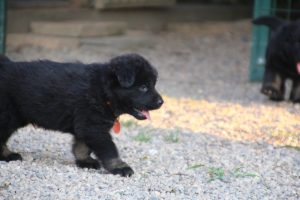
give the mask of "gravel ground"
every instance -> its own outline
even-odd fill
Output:
[[[147,38],[141,43],[118,43],[106,47],[85,45],[77,49],[65,49],[51,51],[35,47],[26,47],[19,49],[9,49],[8,54],[14,60],[50,59],[61,61],[70,61],[79,60],[83,62],[103,61],[121,53],[130,52],[137,52],[148,58],[158,69],[160,75],[158,86],[165,99],[165,104],[161,110],[152,113],[152,122],[139,122],[128,116],[122,117],[123,128],[120,135],[113,135],[120,150],[121,157],[135,169],[134,177],[124,178],[108,174],[103,170],[84,170],[76,168],[71,151],[72,138],[68,135],[34,128],[29,126],[19,130],[9,141],[9,147],[13,150],[21,153],[24,158],[23,162],[0,162],[0,199],[51,199],[149,199],[153,200],[162,199],[300,199],[300,114],[300,106],[288,102],[272,103],[259,93],[260,85],[247,82],[251,28],[249,20],[229,23],[185,24],[184,26],[176,24],[169,26],[169,31],[160,33],[147,33],[130,31],[124,39],[133,38]]]

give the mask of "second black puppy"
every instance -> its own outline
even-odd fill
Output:
[[[290,100],[293,102],[300,102],[300,21],[288,22],[272,16],[264,16],[253,20],[253,23],[259,25],[264,25],[268,26],[271,30],[271,34],[269,42],[267,47],[265,71],[262,89],[261,90],[262,93],[268,96],[271,100],[280,101],[284,99],[285,89],[285,79],[292,79],[293,84],[290,96]]]
[[[3,56],[0,59],[0,160],[10,161],[22,159],[20,154],[12,152],[8,149],[6,143],[10,136],[19,128],[31,124],[47,129],[71,133],[74,137],[73,151],[78,167],[100,168],[99,162],[90,156],[93,151],[105,169],[114,174],[119,174],[123,176],[131,176],[133,172],[129,165],[120,159],[115,145],[110,134],[110,130],[118,116],[127,113],[142,121],[149,117],[149,110],[158,109],[163,103],[162,98],[155,89],[157,77],[157,72],[146,59],[136,54],[129,54],[113,58],[110,62],[101,64],[97,63],[87,65],[79,63],[61,63],[49,61],[19,62],[14,62]]]

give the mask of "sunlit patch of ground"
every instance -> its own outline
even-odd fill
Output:
[[[245,141],[265,141],[272,144],[280,146],[287,146],[300,147],[300,115],[298,114],[289,112],[286,108],[274,105],[264,105],[260,104],[242,105],[237,103],[227,102],[211,102],[204,100],[196,100],[184,98],[177,99],[175,98],[164,96],[165,103],[161,109],[156,111],[151,111],[152,120],[151,122],[139,121],[138,123],[143,126],[150,125],[156,128],[169,129],[187,129],[196,133],[206,133],[232,140]],[[131,116],[122,117],[122,121],[132,120]]]

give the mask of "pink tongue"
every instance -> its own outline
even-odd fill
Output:
[[[150,115],[148,111],[143,110],[143,111],[140,112],[149,120],[151,120],[151,119]]]
[[[300,63],[297,63],[297,71],[299,75],[300,73]]]

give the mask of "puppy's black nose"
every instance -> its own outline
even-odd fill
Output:
[[[157,105],[160,106],[164,103],[163,99],[159,98],[157,101]]]

